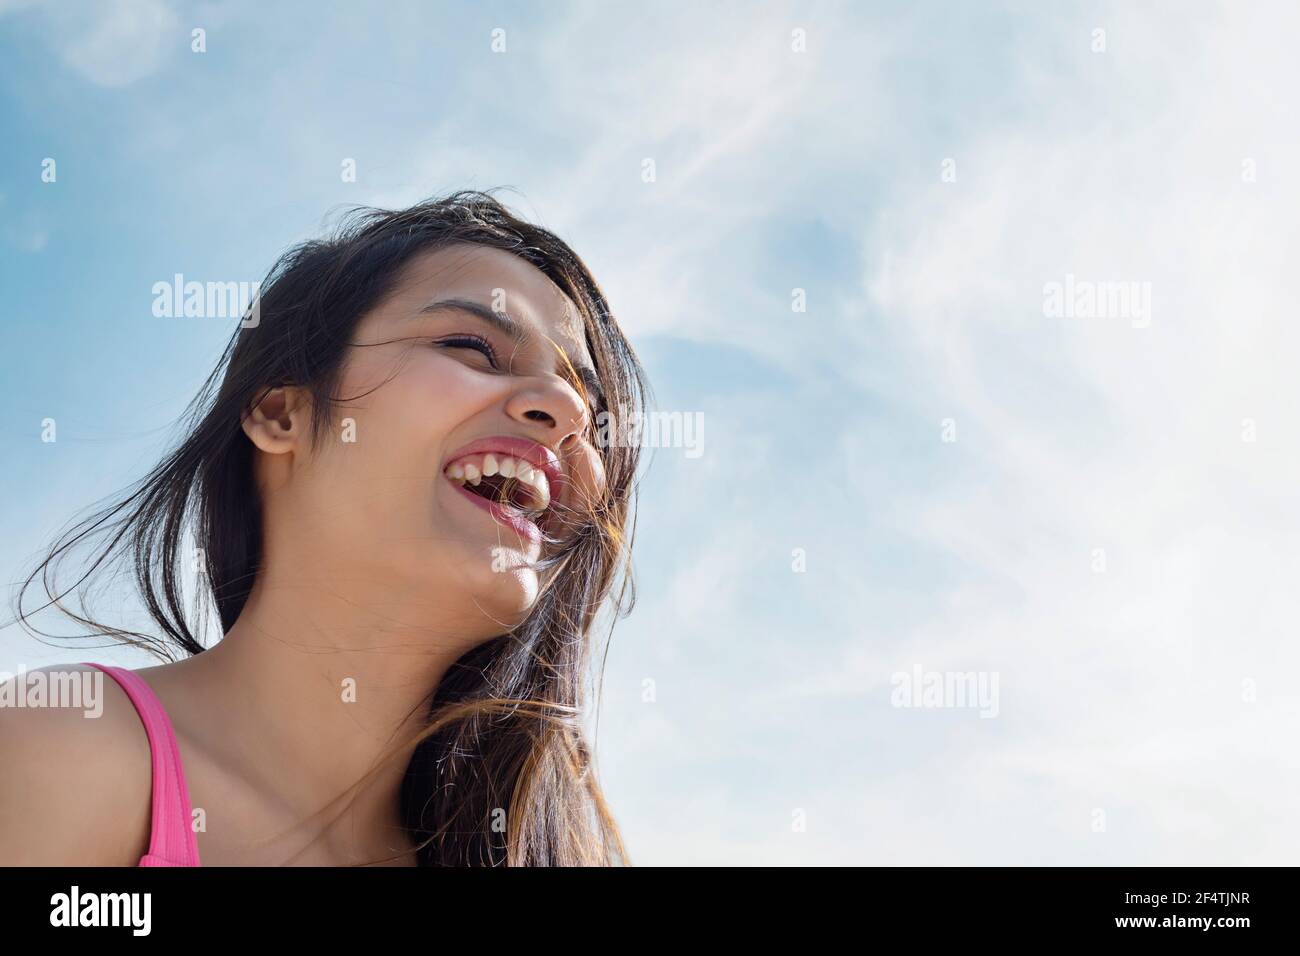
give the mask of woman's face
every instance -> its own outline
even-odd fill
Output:
[[[588,440],[596,384],[580,315],[574,303],[536,267],[505,251],[471,244],[459,244],[416,256],[405,265],[395,291],[357,324],[343,367],[333,435],[313,449],[303,467],[296,467],[294,503],[300,523],[320,530],[311,547],[328,549],[332,564],[362,576],[378,575],[469,637],[487,638],[520,624],[536,600],[541,582],[529,565],[543,553],[536,527],[563,534],[555,505],[572,506],[597,494],[604,481],[599,456]],[[491,502],[511,470],[514,507]]]

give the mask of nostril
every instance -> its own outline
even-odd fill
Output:
[[[524,413],[524,417],[534,421],[546,422],[549,426],[554,427],[556,423],[554,418],[546,412],[539,410],[530,410]]]

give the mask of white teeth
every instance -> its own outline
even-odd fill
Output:
[[[536,469],[532,469],[528,481],[534,492],[535,502],[537,510],[543,510],[550,506],[550,494],[549,483],[544,473]]]
[[[456,462],[447,469],[447,476],[455,481],[476,486],[481,483],[482,478],[498,475],[508,479],[512,478],[526,486],[531,493],[531,512],[540,512],[549,507],[551,500],[549,481],[544,471],[523,460],[504,455],[499,458],[490,453],[483,456],[481,467],[470,461]]]
[[[541,511],[548,507],[550,502],[550,494],[549,483],[544,473],[539,469],[534,468],[526,463],[521,463],[516,475],[516,479],[528,485],[532,492],[536,510]]]

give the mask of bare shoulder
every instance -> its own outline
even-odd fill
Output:
[[[114,679],[90,666],[64,663],[26,671],[0,685],[0,865],[46,865],[135,866],[148,845],[151,810],[152,776],[150,750],[145,730],[131,701]]]

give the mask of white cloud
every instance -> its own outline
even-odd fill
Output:
[[[600,747],[612,802],[640,862],[1135,863],[1285,862],[1298,839],[1281,797],[1297,788],[1293,564],[1300,466],[1288,422],[1296,396],[1290,286],[1298,147],[1286,91],[1296,88],[1293,11],[1248,17],[1230,7],[1060,10],[1005,13],[873,14],[835,3],[799,13],[687,4],[642,12],[577,5],[530,31],[527,17],[509,17],[511,52],[493,61],[468,55],[430,87],[423,10],[343,12],[293,46],[257,101],[251,142],[236,136],[197,151],[173,134],[191,89],[158,90],[127,142],[205,217],[279,223],[273,240],[313,228],[323,205],[345,198],[395,206],[455,185],[517,184],[523,211],[557,230],[585,256],[638,344],[660,334],[707,347],[687,357],[745,354],[744,381],[707,363],[658,371],[708,401],[705,458],[653,473],[637,547],[658,540],[637,613],[615,633]],[[117,86],[155,71],[189,36],[163,4],[153,2],[67,22],[70,61],[96,82]],[[1001,672],[998,719],[889,709],[889,673],[913,666]],[[1151,282],[1152,326],[1043,316],[1042,286],[1066,276]],[[786,273],[775,247],[810,271],[863,243],[861,288]],[[232,57],[275,44],[291,13],[263,32],[259,7],[231,11]],[[791,223],[826,223],[830,240],[812,254],[781,244]],[[248,99],[231,95],[212,102],[213,128],[243,129]],[[339,191],[338,159],[357,154],[363,171],[355,189]],[[788,285],[808,284],[812,311],[792,320]],[[334,59],[349,64],[324,91],[309,66]],[[808,573],[787,573],[792,545],[809,546]],[[957,419],[958,444],[939,444],[939,419]],[[808,54],[788,50],[791,27],[809,29]],[[1109,31],[1105,55],[1087,49],[1098,22]],[[957,159],[958,182],[938,181],[942,157]],[[640,161],[655,157],[660,181],[640,183]],[[808,809],[808,833],[790,832],[793,809]],[[656,705],[638,699],[645,676],[657,681]],[[813,437],[824,458],[788,454]],[[1256,420],[1258,440],[1241,442],[1242,418]],[[1108,833],[1091,832],[1094,809],[1107,811]],[[356,67],[372,51],[390,55],[379,68]],[[1090,569],[1094,548],[1106,549],[1106,573]],[[1256,161],[1258,181],[1241,181],[1242,160]]]
[[[1293,792],[1300,781],[1291,677],[1300,665],[1300,650],[1288,635],[1299,615],[1291,567],[1300,524],[1295,498],[1300,458],[1289,421],[1300,400],[1292,359],[1299,349],[1291,277],[1297,246],[1288,211],[1298,205],[1296,137],[1261,89],[1292,89],[1300,79],[1284,37],[1300,24],[1225,14],[1212,32],[1168,31],[1169,12],[1117,6],[1096,17],[1124,46],[1099,56],[1082,48],[1038,94],[1058,108],[1030,121],[1010,122],[959,148],[957,182],[899,191],[873,237],[869,289],[908,368],[923,370],[909,390],[939,456],[949,456],[952,481],[898,499],[897,527],[956,562],[962,577],[961,601],[937,601],[928,624],[907,634],[862,634],[876,649],[847,645],[814,690],[841,690],[879,683],[883,668],[923,661],[927,666],[1001,670],[1004,735],[981,742],[977,755],[986,778],[1043,786],[1045,815],[1110,807],[1145,835],[1112,858],[1125,862],[1285,862],[1300,841],[1293,824],[1277,834],[1261,794]],[[1148,281],[1154,288],[1153,323],[1141,329],[1122,319],[1051,319],[1042,314],[1042,285],[1067,275]],[[994,854],[1004,835],[971,822],[949,832],[951,859]],[[1064,863],[1087,852],[1048,826],[1045,842]],[[958,425],[958,443],[939,447],[939,420],[951,416]],[[1272,171],[1252,184],[1241,180],[1244,156]],[[1257,441],[1242,441],[1244,418],[1257,421]],[[1107,571],[1093,573],[1092,553],[1105,550]],[[1243,681],[1256,681],[1258,701],[1243,701]],[[1147,63],[1177,62],[1176,73]]]
[[[62,12],[59,18],[61,31],[67,38],[60,45],[60,52],[65,63],[95,84],[108,87],[123,87],[152,74],[177,50],[188,50],[189,38],[188,31],[182,30],[179,18],[164,0],[110,0]]]
[[[1038,23],[1016,76],[1036,106],[947,145],[959,162],[957,183],[897,172],[866,232],[866,292],[851,319],[825,329],[867,394],[884,382],[931,452],[922,470],[891,455],[865,413],[845,403],[843,447],[831,455],[879,525],[905,542],[893,562],[917,561],[908,615],[880,615],[898,595],[868,572],[811,564],[807,582],[825,616],[796,636],[785,673],[756,646],[771,610],[729,573],[756,574],[761,543],[715,522],[710,545],[682,564],[664,605],[708,621],[701,629],[644,628],[646,642],[680,644],[701,673],[664,673],[661,686],[695,691],[675,722],[695,725],[697,741],[677,754],[682,775],[704,754],[800,754],[789,740],[818,741],[802,779],[766,778],[750,793],[721,793],[718,774],[675,789],[695,794],[668,825],[651,798],[632,799],[652,861],[866,862],[892,864],[1280,864],[1294,858],[1300,836],[1282,797],[1300,786],[1300,762],[1291,743],[1300,727],[1300,646],[1292,638],[1300,607],[1291,569],[1300,532],[1300,457],[1288,422],[1300,396],[1292,366],[1300,335],[1291,319],[1294,230],[1285,210],[1296,209],[1300,188],[1289,176],[1300,148],[1273,92],[1297,86],[1285,23],[1222,11],[1189,28],[1170,11],[1116,7],[1094,11],[1111,39],[1106,55],[1088,51],[1091,21]],[[928,669],[1000,673],[999,718],[889,708],[890,674],[919,664]],[[1043,285],[1065,277],[1150,281],[1154,297],[1150,328],[1115,319],[1051,319],[1043,314]],[[796,805],[810,808],[809,833],[787,840],[783,817]],[[796,716],[788,726],[746,724],[762,707]],[[723,671],[708,665],[717,633],[729,649]],[[957,420],[958,443],[941,445],[940,419]],[[1243,182],[1243,158],[1270,172]],[[1256,420],[1257,440],[1242,441],[1244,418]],[[1092,570],[1096,548],[1105,549],[1106,572]]]

